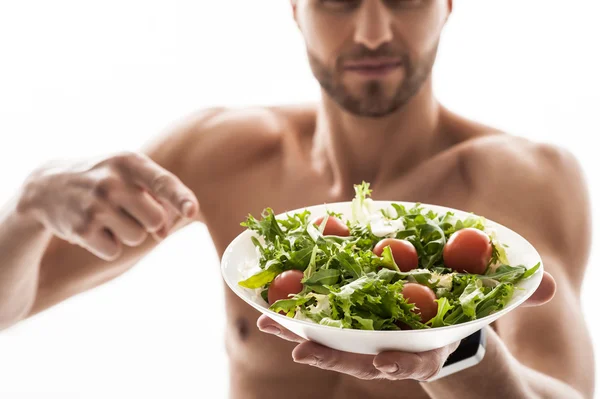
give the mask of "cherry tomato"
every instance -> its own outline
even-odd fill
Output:
[[[278,275],[271,283],[268,290],[268,303],[271,305],[278,300],[283,299],[288,299],[290,294],[296,294],[302,291],[303,285],[301,282],[304,276],[303,272],[298,270],[289,270]]]
[[[492,255],[492,245],[489,236],[481,230],[473,228],[466,228],[458,231],[451,235],[443,250],[443,259],[445,266],[460,272],[464,272],[476,274],[484,274]]]
[[[395,324],[402,330],[412,330],[412,327],[411,327],[403,322],[399,321],[398,320]]]
[[[378,242],[372,251],[378,256],[381,256],[385,247],[390,246],[391,251],[395,262],[401,271],[406,272],[418,268],[418,257],[417,252],[413,244],[406,240],[387,238]]]
[[[346,237],[350,235],[350,232],[347,226],[339,219],[333,216],[329,216],[324,229],[323,235],[328,235],[341,236]],[[319,217],[313,222],[318,228],[321,224],[325,217]]]
[[[403,286],[402,294],[406,298],[407,302],[412,303],[416,306],[414,310],[416,313],[420,314],[421,320],[424,323],[436,316],[438,309],[438,304],[434,301],[437,299],[433,290],[426,286],[415,283],[408,283]]]

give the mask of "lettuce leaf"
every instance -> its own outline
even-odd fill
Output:
[[[436,316],[427,322],[426,324],[431,325],[431,327],[442,327],[448,324],[444,323],[444,318],[449,311],[453,309],[454,306],[449,302],[448,298],[441,298],[436,300],[438,306],[438,310]]]

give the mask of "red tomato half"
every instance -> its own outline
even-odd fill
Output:
[[[327,236],[328,235],[341,236],[346,237],[350,235],[350,232],[347,226],[339,219],[333,216],[329,216],[324,229],[323,235]],[[318,228],[321,224],[325,217],[319,217],[313,222]]]
[[[464,272],[476,274],[483,274],[492,257],[492,245],[489,236],[481,230],[473,228],[466,228],[458,231],[451,235],[443,250],[443,259],[445,266],[460,272]]]
[[[378,242],[372,251],[378,256],[381,256],[385,247],[390,246],[391,251],[395,262],[401,271],[406,272],[418,268],[418,254],[413,244],[406,240],[387,238]]]
[[[415,283],[408,283],[403,286],[402,294],[406,298],[407,302],[415,304],[416,308],[414,310],[415,312],[420,314],[421,320],[424,323],[436,316],[438,309],[438,304],[434,301],[437,299],[433,290],[426,286]]]
[[[296,270],[289,270],[278,275],[271,283],[268,290],[268,303],[271,305],[278,300],[283,299],[288,299],[290,294],[296,294],[302,291],[303,287],[302,280],[304,275],[302,271]]]

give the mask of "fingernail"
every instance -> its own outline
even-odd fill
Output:
[[[399,368],[397,364],[393,363],[395,364],[390,364],[376,367],[380,370],[380,371],[391,374],[391,373],[395,373],[398,372]]]
[[[317,358],[313,356],[307,356],[307,357],[295,359],[293,360],[297,363],[305,364],[310,365],[316,365],[317,363]]]
[[[187,201],[187,200],[183,203],[182,207],[182,211],[183,213],[186,217],[190,217],[192,216],[193,208],[193,204],[191,201]]]
[[[278,335],[282,332],[281,331],[279,328],[272,326],[266,326],[260,329],[263,332],[274,335]]]

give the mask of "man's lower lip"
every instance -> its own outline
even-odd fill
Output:
[[[389,65],[384,65],[376,67],[346,67],[344,71],[355,73],[363,76],[374,77],[383,76],[388,74],[399,69],[402,66],[399,64],[391,64]]]

